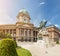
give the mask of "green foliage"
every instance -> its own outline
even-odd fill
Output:
[[[2,32],[0,32],[0,38],[4,38],[5,36],[6,35]]]
[[[18,56],[32,56],[30,52],[27,50],[23,48],[17,48],[17,50]]]
[[[15,49],[17,46],[17,45],[16,41],[14,41]]]
[[[11,35],[8,33],[6,34],[2,32],[0,32],[0,38],[11,38]]]
[[[6,38],[10,37],[9,38],[12,36],[8,33],[4,35],[6,36]]]
[[[56,44],[59,44],[59,41],[56,41]]]
[[[18,56],[16,50],[16,46],[15,41],[12,40],[12,39],[6,38],[8,39],[4,39],[0,40],[0,56]]]

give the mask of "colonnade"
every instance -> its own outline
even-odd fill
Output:
[[[33,41],[36,39],[37,39],[37,31],[35,31],[32,29],[21,28],[18,28],[14,29],[3,29],[2,31],[6,34],[7,33],[11,34],[12,37],[16,37],[16,39],[20,40],[18,39],[22,40],[20,39],[25,39],[26,40],[27,39]]]
[[[8,33],[11,34],[12,37],[16,37],[16,29],[4,29],[0,32],[2,32],[6,34]]]
[[[26,39],[24,40],[29,40],[34,41],[32,40],[37,39],[37,31],[32,30],[34,29],[29,29],[20,28],[16,30],[18,31],[17,32],[18,40],[24,39],[22,40]]]

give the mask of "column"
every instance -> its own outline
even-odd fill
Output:
[[[29,36],[29,30],[28,28],[27,32],[28,38]]]
[[[33,30],[31,30],[31,37],[33,37]]]
[[[14,36],[13,33],[13,28],[12,31],[12,36]]]
[[[37,41],[37,31],[35,31],[35,41]]]
[[[26,30],[26,35],[28,38],[28,30]]]
[[[25,35],[27,38],[27,30],[25,30]]]
[[[34,31],[34,39],[36,36],[36,31]]]
[[[18,32],[19,38],[20,40],[22,36],[22,34],[21,29],[22,31],[21,27],[18,31],[19,33]]]
[[[5,28],[5,35],[7,33]]]
[[[31,41],[33,41],[33,30],[31,28]]]
[[[17,27],[16,32],[16,36],[19,37],[19,29]]]
[[[54,32],[52,32],[52,38],[54,38]]]
[[[21,36],[21,27],[19,30],[19,36]]]
[[[26,36],[25,33],[26,30],[24,28],[24,36]]]
[[[52,41],[54,41],[55,36],[53,31],[52,33]]]
[[[25,35],[25,31],[24,33],[25,30],[23,28],[23,38]]]
[[[9,35],[10,33],[10,28],[9,30]]]
[[[35,32],[35,38],[37,38],[36,31]]]

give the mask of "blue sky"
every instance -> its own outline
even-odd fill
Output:
[[[11,24],[16,22],[16,17],[20,9],[21,10],[23,8],[25,8],[29,13],[31,18],[31,22],[36,26],[39,26],[40,21],[43,20],[48,20],[47,26],[48,25],[53,25],[51,24],[55,25],[60,28],[60,0],[0,0],[0,24]]]

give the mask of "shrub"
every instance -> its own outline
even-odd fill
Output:
[[[16,46],[15,42],[11,39],[4,39],[0,40],[0,56],[18,56],[16,50]]]
[[[17,50],[18,56],[32,56],[32,54],[30,53],[31,52],[23,48],[17,48]]]
[[[56,44],[59,44],[59,41],[56,41]]]
[[[17,46],[17,44],[15,40],[14,41],[15,49]]]
[[[0,38],[12,38],[11,34],[8,33],[6,34],[2,32],[0,32]]]

